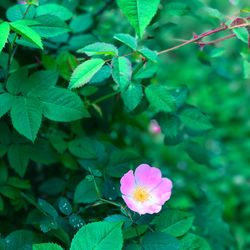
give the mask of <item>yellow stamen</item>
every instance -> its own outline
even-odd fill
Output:
[[[141,202],[142,202],[142,203],[146,201],[150,198],[150,194],[149,193],[145,188],[141,187],[137,187],[134,192],[133,195],[133,197],[136,201]]]

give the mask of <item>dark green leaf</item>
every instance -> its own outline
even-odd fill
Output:
[[[39,129],[41,125],[42,119],[42,105],[40,101],[36,98],[28,98],[20,96],[16,96],[18,97],[13,98],[13,100],[11,112],[11,119],[14,127],[19,133],[23,135],[30,140],[34,142],[36,138]]]
[[[158,232],[153,232],[155,233],[150,233],[146,234],[143,238],[142,245],[144,250],[178,250],[180,249],[180,245],[179,241],[171,236],[167,235],[169,234]]]
[[[175,237],[179,237],[185,234],[192,226],[194,218],[193,216],[186,212],[175,210],[170,210],[168,209],[159,215],[154,221],[157,231],[160,231],[166,233]]]

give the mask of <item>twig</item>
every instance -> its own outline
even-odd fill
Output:
[[[201,45],[214,44],[218,42],[225,41],[223,40],[229,39],[235,36],[234,34],[217,39],[210,42],[198,42],[202,39],[206,37],[223,31],[230,30],[237,28],[246,27],[250,26],[250,23],[243,23],[245,24],[241,24],[233,26],[227,26],[225,25],[221,27],[211,30],[196,36],[192,39],[186,41],[180,44],[170,48],[158,52],[158,55],[160,55],[180,48],[188,44],[195,43],[197,43]],[[249,20],[250,17],[246,19]]]

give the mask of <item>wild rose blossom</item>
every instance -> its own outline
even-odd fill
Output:
[[[162,175],[160,169],[150,166],[146,164],[141,164],[136,168],[135,173],[131,170],[124,174],[120,181],[121,185],[120,189],[122,194],[122,197],[127,205],[131,210],[136,212],[142,215],[147,213],[149,214],[158,213],[161,209],[163,205],[166,201],[170,199],[172,187],[172,182],[167,178],[162,178]]]
[[[161,133],[161,128],[157,121],[153,119],[153,120],[150,121],[149,130],[152,134],[157,134]]]

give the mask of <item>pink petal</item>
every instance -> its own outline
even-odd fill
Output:
[[[135,171],[135,176],[136,184],[139,185],[144,186],[150,189],[152,189],[158,185],[161,181],[161,171],[158,169],[150,166],[146,164],[140,164]]]
[[[157,204],[162,205],[168,200],[170,199],[172,187],[172,181],[167,178],[162,178],[162,182],[149,193],[154,197],[154,198],[157,202]]]
[[[139,213],[139,212],[141,209],[140,203],[137,202],[132,198],[124,195],[122,196],[125,202],[129,209],[131,209],[131,210]]]
[[[133,173],[133,171],[131,170],[129,171],[122,177],[120,181],[121,185],[120,189],[122,194],[127,195],[131,195],[135,188],[135,179]]]

